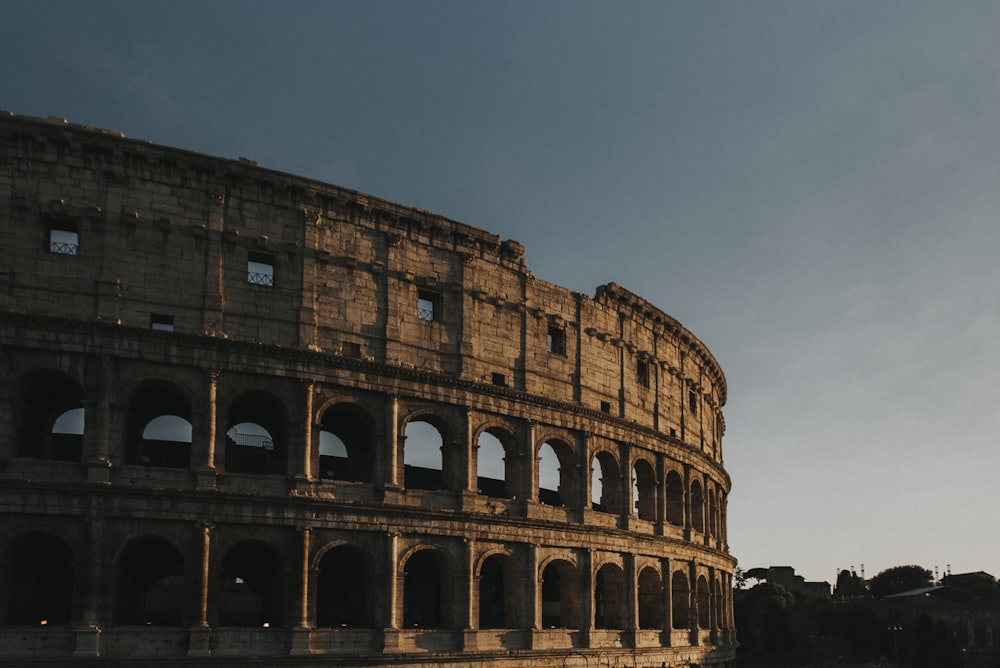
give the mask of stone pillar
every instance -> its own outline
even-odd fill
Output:
[[[688,626],[690,634],[690,644],[693,646],[702,644],[700,642],[698,611],[697,570],[695,562],[691,561],[688,565],[689,596],[688,607],[689,617]]]
[[[98,397],[94,400],[85,400],[85,426],[83,440],[83,459],[86,470],[86,481],[102,484],[109,484],[111,480],[112,463],[110,450],[111,438],[111,406],[114,393],[114,377],[115,359],[106,355],[99,358]]]
[[[633,485],[632,481],[634,473],[631,460],[631,445],[626,443],[622,443],[619,448],[620,458],[621,484],[619,492],[622,500],[622,508],[620,526],[624,529],[628,529],[634,514]]]
[[[541,596],[542,589],[541,584],[542,573],[539,567],[537,551],[537,545],[529,544],[525,546],[527,553],[523,576],[522,598],[524,607],[523,613],[528,640],[527,645],[529,649],[535,648],[539,645],[535,639],[541,628],[542,605]]]
[[[300,454],[299,471],[295,476],[295,490],[299,493],[310,494],[315,480],[313,476],[314,462],[318,455],[318,451],[313,441],[313,428],[314,420],[313,411],[315,382],[307,379],[303,383],[303,409],[302,450]]]
[[[199,489],[216,489],[216,440],[218,436],[217,413],[217,389],[220,372],[212,370],[208,374],[208,401],[204,439],[205,449],[200,458],[194,462],[194,469],[196,477],[196,484]],[[195,459],[197,447],[192,447],[192,458]],[[194,443],[198,443],[200,439],[196,437]]]
[[[458,620],[463,630],[463,651],[473,651],[477,649],[477,635],[479,619],[477,613],[478,592],[476,591],[479,578],[475,575],[476,539],[469,538],[465,540],[465,547],[463,565],[462,589],[460,602],[463,619]]]
[[[294,625],[292,629],[290,654],[311,654],[310,643],[310,622],[309,589],[311,527],[304,526],[300,528],[302,549],[299,570],[299,596]]]
[[[659,535],[666,535],[666,530],[667,519],[666,510],[666,472],[663,455],[658,454],[656,457],[656,491],[655,532]]]
[[[87,566],[83,580],[84,586],[84,600],[81,609],[81,619],[73,625],[74,646],[73,658],[91,658],[100,656],[101,610],[102,593],[105,588],[103,580],[103,521],[94,510],[91,514],[87,519],[89,544]]]
[[[211,656],[211,630],[208,623],[208,598],[210,575],[211,534],[212,525],[207,522],[200,522],[198,526],[202,550],[198,584],[199,588],[198,605],[193,626],[189,631],[189,656]]]
[[[577,521],[584,522],[586,513],[591,507],[591,489],[592,477],[590,467],[590,434],[586,432],[579,432],[577,439],[578,454],[577,459],[577,471],[578,491],[577,498],[574,503],[574,510],[578,513]]]
[[[631,553],[624,553],[623,558],[624,581],[626,602],[626,631],[632,639],[632,647],[637,646],[635,641],[639,628],[638,601],[638,584],[635,555]]]
[[[660,561],[662,596],[662,607],[663,611],[662,620],[662,645],[669,646],[673,644],[672,640],[673,620],[672,581],[671,562],[669,558],[663,557]]]
[[[387,607],[387,613],[385,617],[388,626],[383,631],[383,648],[385,652],[400,652],[400,640],[399,636],[402,622],[402,614],[400,596],[400,570],[398,562],[399,558],[399,534],[390,532],[387,536],[387,558],[386,588],[382,595]]]
[[[386,493],[386,501],[398,500],[393,494],[397,495],[401,487],[402,454],[400,447],[400,440],[406,438],[399,433],[399,406],[398,397],[390,396],[387,401],[386,420],[386,446],[384,456],[385,458],[380,468],[382,477],[383,488]]]
[[[538,445],[535,441],[536,437],[536,424],[532,421],[527,421],[527,443],[528,469],[527,473],[528,487],[526,498],[528,502],[538,502],[539,468],[540,459],[538,453]]]
[[[579,597],[581,618],[580,622],[581,642],[581,647],[591,647],[591,632],[594,626],[594,593],[595,575],[593,571],[593,556],[591,550],[581,550],[580,566],[578,576]]]
[[[684,539],[690,541],[692,533],[692,525],[691,482],[691,469],[689,464],[684,464],[684,493],[683,497],[684,507]]]
[[[464,438],[454,452],[462,464],[460,468],[461,476],[458,486],[460,490],[460,503],[463,511],[474,511],[478,490],[478,445],[474,440],[474,427],[471,409],[465,409],[464,414]]]

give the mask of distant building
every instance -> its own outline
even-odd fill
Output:
[[[770,566],[767,570],[765,579],[767,583],[780,585],[799,598],[811,598],[828,599],[831,595],[831,584],[824,581],[807,582],[802,576],[796,575],[794,568],[789,566]]]

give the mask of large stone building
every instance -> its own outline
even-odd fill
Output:
[[[654,306],[614,283],[599,287],[592,298],[537,279],[527,269],[520,244],[447,219],[345,189],[261,168],[251,161],[219,159],[127,139],[118,133],[3,113],[0,124],[0,507],[0,664],[129,658],[198,666],[257,656],[258,665],[733,665],[735,642],[731,594],[734,563],[726,542],[727,476],[721,450],[726,383],[717,361],[695,336]]]

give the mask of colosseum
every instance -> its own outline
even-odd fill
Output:
[[[726,541],[729,478],[722,463],[726,379],[708,347],[662,310],[612,282],[588,296],[539,280],[528,270],[520,244],[428,212],[238,160],[222,159],[125,138],[122,133],[4,113],[0,117],[0,214],[5,234],[0,277],[0,664],[89,664],[346,666],[734,666],[736,645],[731,594],[735,563]]]

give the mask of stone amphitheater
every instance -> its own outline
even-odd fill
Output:
[[[534,278],[520,244],[431,213],[260,166],[127,139],[119,132],[3,113],[0,117],[0,220],[5,233],[0,271],[0,662],[6,665],[104,664],[310,666],[734,666],[736,645],[731,596],[735,563],[726,541],[729,480],[721,456],[727,381],[712,354],[691,332],[649,302],[612,282],[588,296]]]

